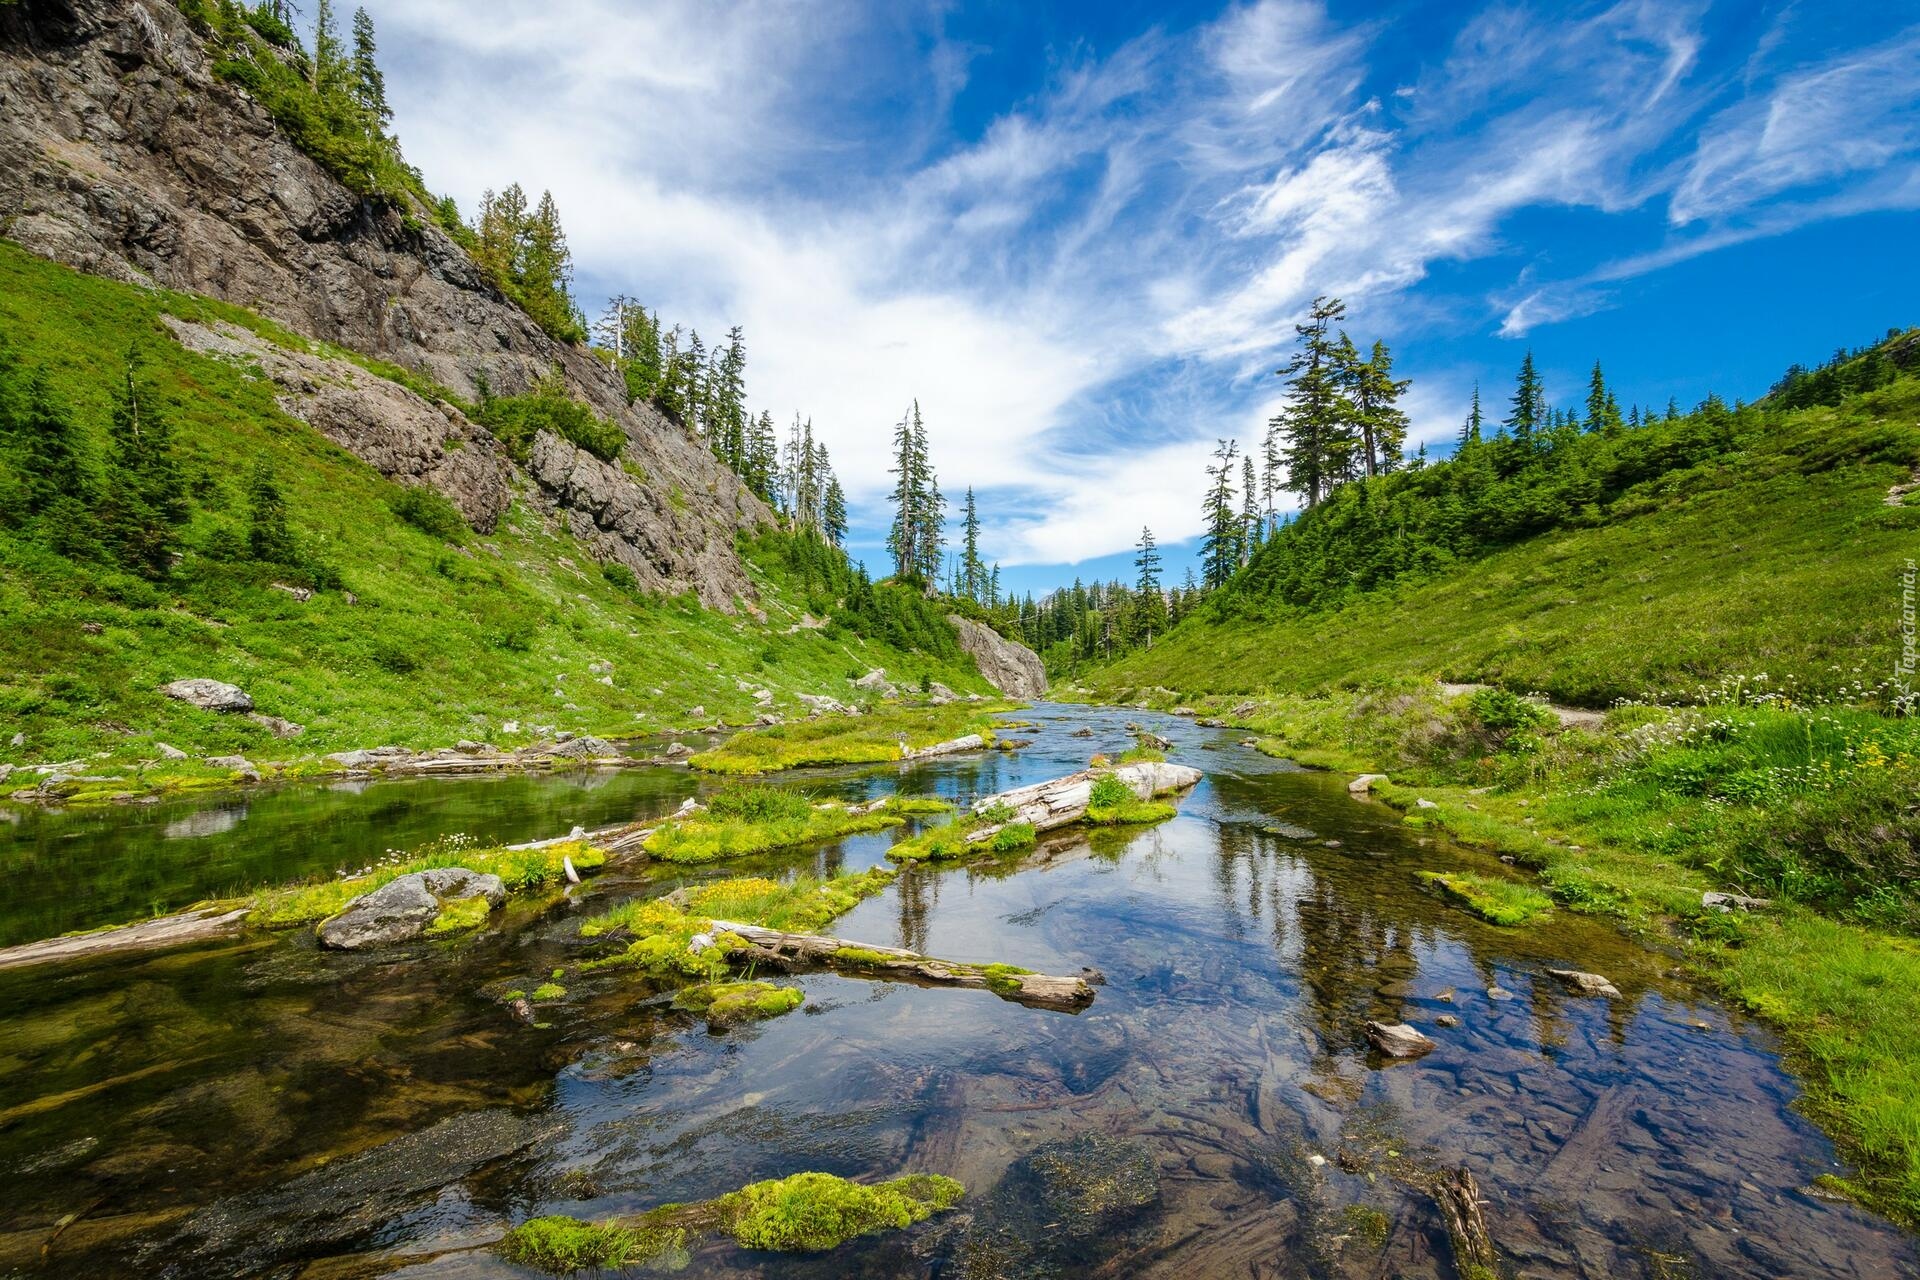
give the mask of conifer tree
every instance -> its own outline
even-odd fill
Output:
[[[915,511],[918,525],[914,538],[917,555],[916,576],[929,584],[935,580],[943,557],[945,504],[931,461],[926,429],[916,398],[912,410],[912,432],[914,439],[914,454],[917,466]]]
[[[1289,402],[1273,422],[1284,442],[1280,454],[1287,471],[1287,486],[1311,509],[1348,470],[1354,446],[1352,409],[1342,392],[1342,372],[1339,345],[1331,336],[1331,325],[1345,317],[1345,306],[1339,299],[1317,297],[1305,323],[1294,326],[1300,347],[1279,375],[1287,381]]]
[[[894,559],[896,576],[906,577],[916,572],[922,560],[918,539],[923,525],[919,511],[921,463],[918,456],[914,423],[918,413],[917,399],[913,407],[896,425],[894,435],[894,464],[889,470],[896,478],[892,496],[895,513],[885,546]]]
[[[979,556],[979,520],[973,487],[968,485],[964,499],[962,548],[959,564],[959,578],[960,594],[976,601],[984,600],[986,585],[986,568]]]
[[[1586,426],[1588,430],[1610,433],[1618,431],[1622,425],[1617,402],[1607,387],[1600,362],[1596,360],[1592,371],[1586,405]]]
[[[1358,427],[1365,474],[1370,477],[1399,469],[1408,427],[1408,418],[1398,403],[1411,381],[1393,379],[1391,354],[1384,343],[1376,340],[1366,361],[1352,360],[1348,365],[1348,395]],[[1341,341],[1347,353],[1353,351],[1343,332]]]
[[[1505,423],[1516,440],[1530,445],[1534,434],[1546,426],[1546,414],[1542,385],[1536,370],[1533,355],[1529,349],[1517,378],[1511,413]]]
[[[353,96],[365,119],[368,132],[376,135],[383,132],[393,117],[387,100],[383,74],[377,64],[377,51],[373,23],[365,8],[356,8],[352,21],[353,44],[351,71]]]
[[[343,97],[350,84],[351,70],[340,34],[332,0],[317,0],[311,71],[313,88],[325,104]]]
[[[1476,380],[1472,395],[1470,412],[1463,425],[1457,444],[1462,448],[1481,440],[1484,421],[1482,411],[1479,386]]]
[[[1240,528],[1239,562],[1245,564],[1259,547],[1262,533],[1262,519],[1257,488],[1257,481],[1253,458],[1249,455],[1242,459],[1242,505]]]
[[[1150,528],[1143,525],[1141,536],[1137,543],[1134,563],[1136,570],[1136,588],[1141,594],[1158,593],[1160,589],[1160,576],[1161,558],[1157,550],[1157,544]]]
[[[1210,483],[1203,511],[1205,530],[1202,545],[1202,564],[1206,585],[1210,590],[1225,585],[1239,565],[1240,534],[1239,519],[1235,510],[1234,465],[1238,458],[1237,443],[1221,438],[1213,455],[1214,461],[1207,469]]]
[[[837,477],[829,475],[824,506],[824,532],[828,542],[837,548],[844,547],[848,524],[847,506],[844,492]]]
[[[139,383],[138,353],[129,352],[122,379],[117,383],[109,429],[110,447],[107,458],[107,481],[101,504],[102,528],[108,546],[121,566],[158,580],[169,573],[178,528],[187,518],[188,508],[183,484],[173,452],[171,426],[155,397],[145,394]]]
[[[265,460],[257,462],[251,474],[248,489],[249,530],[248,541],[251,554],[257,560],[284,565],[293,563],[297,557],[296,548],[288,523],[285,501],[272,468]]]

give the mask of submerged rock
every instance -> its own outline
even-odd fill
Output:
[[[200,709],[222,713],[243,713],[253,711],[254,703],[248,694],[234,685],[206,678],[189,678],[174,681],[162,687],[162,692],[168,697],[186,702]]]
[[[967,1280],[1009,1280],[1084,1273],[1123,1244],[1125,1227],[1160,1198],[1160,1175],[1151,1150],[1142,1143],[1091,1132],[1068,1140],[1045,1144],[1014,1162],[981,1207],[959,1246],[957,1273]]]
[[[322,945],[333,949],[352,950],[404,941],[419,936],[431,926],[448,903],[482,897],[492,909],[505,902],[505,889],[499,877],[453,866],[406,874],[355,900],[343,912],[321,923],[317,932]]]
[[[1397,1059],[1410,1059],[1424,1055],[1437,1047],[1436,1042],[1407,1024],[1388,1024],[1368,1022],[1365,1033],[1372,1046],[1383,1055]]]
[[[1548,974],[1560,980],[1568,989],[1580,995],[1619,998],[1623,994],[1606,977],[1597,974],[1567,969],[1548,969]]]

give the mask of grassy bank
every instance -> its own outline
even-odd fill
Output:
[[[1005,702],[955,702],[936,706],[890,706],[873,713],[855,716],[833,715],[737,733],[720,746],[694,756],[690,762],[697,769],[720,774],[755,775],[791,768],[844,764],[885,763],[902,759],[906,753],[978,733],[991,746],[995,717],[1019,705]]]
[[[511,747],[558,729],[613,738],[716,722],[745,725],[763,713],[806,715],[800,692],[857,700],[851,679],[877,666],[910,688],[928,677],[963,691],[992,692],[957,652],[902,648],[914,635],[886,623],[890,597],[869,586],[858,610],[821,625],[820,568],[770,532],[741,547],[765,617],[703,609],[690,599],[647,596],[596,562],[565,522],[521,497],[489,535],[466,529],[451,510],[389,481],[277,407],[274,386],[251,368],[186,352],[161,324],[162,315],[238,323],[288,347],[321,348],[230,305],[81,275],[0,242],[0,342],[76,423],[84,475],[103,467],[115,385],[135,348],[147,405],[170,422],[187,504],[177,563],[158,580],[123,570],[53,536],[44,515],[0,514],[0,764],[80,762],[88,775],[168,770],[160,742],[199,756],[235,754],[275,761],[385,744],[429,748],[472,737]],[[283,740],[254,720],[202,712],[160,694],[164,682],[201,675],[241,685],[262,713],[306,726],[301,737]],[[265,563],[248,552],[251,476],[264,463],[284,500],[292,563]],[[330,349],[404,384],[419,378]],[[8,507],[8,468],[0,464],[0,508]],[[302,601],[281,585],[314,591]]]
[[[713,794],[702,811],[661,824],[645,842],[646,852],[664,862],[694,864],[831,840],[902,824],[904,818],[888,806],[857,812],[838,802],[815,803],[805,794],[764,786],[739,786]]]
[[[1372,794],[1407,812],[1404,820],[1511,854],[1540,886],[1446,877],[1440,888],[1489,920],[1523,927],[1547,907],[1611,917],[1630,930],[1677,948],[1732,999],[1778,1028],[1807,1090],[1802,1107],[1832,1133],[1860,1172],[1844,1186],[1862,1202],[1909,1225],[1920,1224],[1920,1064],[1911,1033],[1920,1007],[1920,721],[1840,704],[1803,705],[1751,681],[1730,681],[1704,706],[1622,705],[1596,724],[1564,728],[1545,710],[1497,690],[1448,698],[1433,681],[1327,694],[1202,697],[1197,708],[1255,732],[1268,753],[1352,772],[1386,771]],[[1769,910],[1727,913],[1702,905],[1710,890],[1773,899]]]

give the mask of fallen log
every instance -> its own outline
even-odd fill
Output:
[[[131,925],[66,936],[0,949],[0,969],[63,961],[115,952],[154,949],[209,939],[237,931],[249,911],[245,908],[227,910],[204,908],[148,920]]]
[[[1013,811],[1004,823],[979,829],[969,835],[972,842],[986,841],[1005,824],[1027,823],[1039,834],[1085,819],[1095,781],[1109,775],[1127,785],[1142,801],[1194,786],[1204,775],[1195,767],[1162,762],[1140,762],[1111,769],[1088,769],[1072,775],[992,795],[975,802],[971,811],[977,815],[1002,809]]]
[[[1497,1257],[1483,1216],[1478,1187],[1470,1172],[1462,1166],[1435,1178],[1431,1189],[1446,1224],[1454,1256],[1455,1271],[1463,1280],[1497,1280]]]
[[[983,734],[973,733],[954,739],[936,743],[920,748],[909,748],[902,746],[901,761],[912,761],[967,751],[983,749],[987,744]]]
[[[1087,972],[1069,977],[1031,973],[1006,965],[986,965],[940,959],[904,949],[813,934],[790,933],[760,926],[717,919],[711,922],[714,933],[733,933],[783,963],[821,966],[855,974],[880,974],[888,977],[931,984],[991,990],[1005,999],[1033,1007],[1076,1010],[1092,1002],[1095,993]]]

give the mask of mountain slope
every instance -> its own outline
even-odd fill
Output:
[[[740,561],[759,606],[730,615],[702,607],[692,595],[645,594],[570,531],[566,511],[549,506],[524,479],[492,489],[500,459],[472,464],[481,496],[500,505],[485,534],[422,519],[409,493],[281,407],[285,389],[262,366],[280,360],[312,377],[318,394],[360,380],[400,396],[412,393],[309,345],[225,304],[88,277],[0,242],[0,343],[18,361],[41,371],[56,402],[72,409],[89,467],[99,465],[113,385],[134,342],[149,410],[173,422],[176,455],[192,500],[178,564],[161,582],[51,550],[32,524],[0,527],[0,737],[22,734],[19,747],[0,746],[0,758],[19,765],[105,750],[120,764],[154,759],[160,741],[197,753],[261,753],[272,759],[387,743],[425,747],[477,736],[507,743],[535,736],[536,726],[611,735],[807,711],[798,692],[853,699],[848,679],[878,665],[908,682],[922,676],[989,693],[949,635],[908,635],[920,653],[855,633],[863,618],[822,625],[803,610],[829,611],[796,540],[767,530]],[[308,727],[295,742],[276,743],[269,728],[240,717],[208,715],[162,696],[159,684],[193,675],[223,679],[249,690],[261,712]],[[295,566],[260,562],[246,553],[249,475],[264,462],[278,479],[298,557]],[[902,592],[876,609],[920,610],[944,628],[934,606]],[[444,458],[485,455],[487,445],[445,436]],[[308,582],[304,601],[284,588]],[[0,498],[8,473],[0,454]]]
[[[1728,447],[1634,485],[1591,522],[1552,530],[1484,556],[1436,568],[1328,607],[1289,606],[1242,582],[1153,645],[1082,678],[1118,696],[1151,685],[1191,693],[1316,690],[1420,675],[1544,692],[1561,701],[1599,708],[1621,698],[1691,701],[1722,679],[1767,674],[1778,688],[1791,679],[1810,692],[1837,695],[1890,678],[1899,649],[1900,576],[1920,529],[1920,508],[1890,503],[1889,489],[1910,481],[1920,456],[1920,378],[1909,376],[1838,405],[1756,413]],[[1259,582],[1259,560],[1243,575]]]
[[[260,103],[219,75],[206,36],[177,6],[158,0],[20,0],[0,11],[0,234],[46,257],[118,280],[205,294],[249,308],[297,332],[409,370],[432,399],[466,409],[483,394],[522,395],[558,369],[568,393],[620,429],[629,476],[579,476],[575,449],[537,449],[521,461],[526,475],[552,504],[577,511],[600,558],[619,558],[650,589],[695,591],[707,604],[726,610],[755,590],[733,549],[735,534],[771,522],[771,514],[706,447],[645,404],[628,405],[621,378],[586,348],[557,342],[501,293],[422,207],[356,194],[295,145]]]

